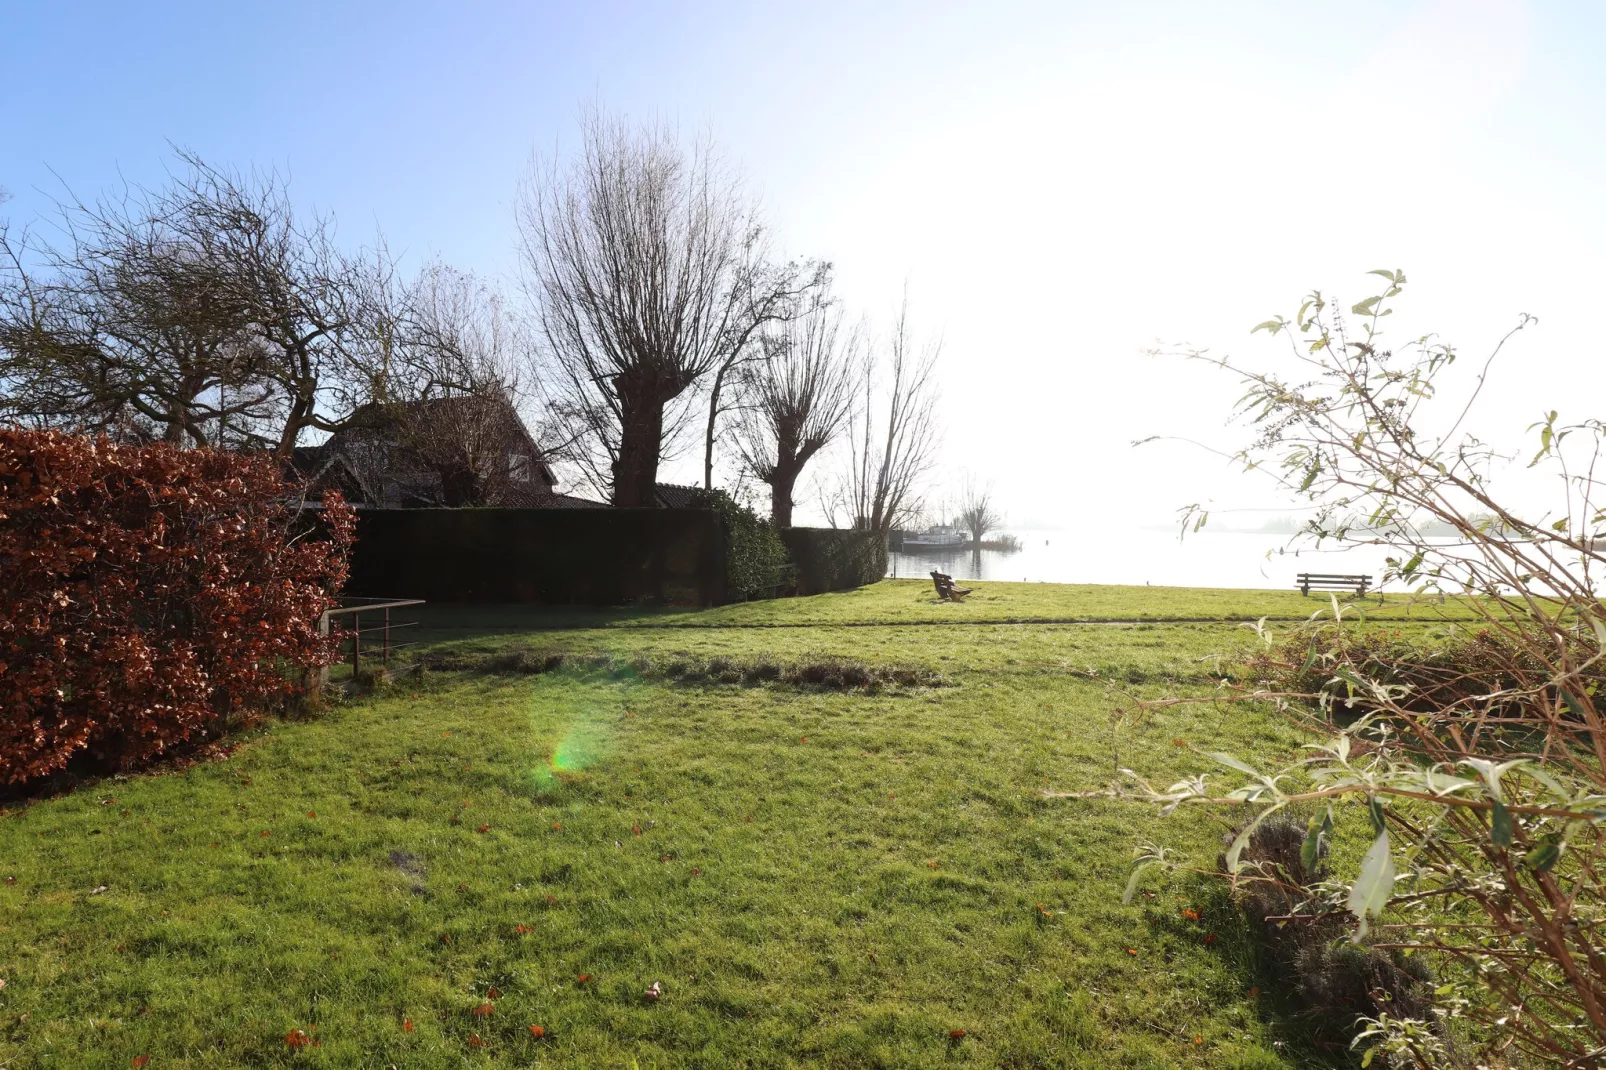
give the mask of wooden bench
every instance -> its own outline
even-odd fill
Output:
[[[1302,573],[1297,576],[1296,585],[1307,598],[1312,589],[1345,590],[1353,590],[1358,594],[1364,596],[1372,583],[1372,576],[1364,574],[1332,574]]]
[[[963,587],[955,584],[952,577],[939,571],[933,570],[931,574],[937,595],[943,600],[962,601],[965,596],[972,592],[972,588]]]

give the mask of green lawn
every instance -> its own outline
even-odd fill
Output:
[[[1167,775],[1203,769],[1173,738],[1271,761],[1294,754],[1302,740],[1273,717],[1200,705],[1164,714],[1136,733],[1113,735],[1111,714],[1122,693],[1206,688],[1214,658],[1249,638],[1235,623],[999,624],[1009,619],[1305,616],[1316,604],[1296,594],[990,584],[965,606],[935,605],[918,583],[889,581],[856,593],[690,612],[591,615],[435,606],[423,638],[469,652],[523,647],[634,660],[646,673],[442,674],[259,733],[225,760],[174,773],[108,781],[11,811],[0,828],[0,1064],[4,1067],[147,1067],[320,1066],[754,1066],[1269,1067],[1321,1065],[1263,979],[1217,881],[1184,879],[1127,908],[1118,901],[1138,841],[1160,839],[1212,867],[1225,826],[1201,812],[1163,820],[1140,805],[1042,799],[1041,790],[1100,787],[1119,763]],[[728,656],[805,661],[827,655],[936,669],[945,685],[876,693],[677,683],[654,670],[677,659]],[[975,621],[976,627],[899,627],[921,619]],[[317,1042],[292,1049],[293,1029]]]

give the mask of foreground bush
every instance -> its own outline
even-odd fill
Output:
[[[1591,418],[1568,426],[1542,413],[1529,466],[1553,473],[1559,493],[1539,511],[1517,506],[1496,488],[1508,465],[1466,423],[1486,375],[1449,379],[1457,352],[1429,335],[1386,348],[1380,328],[1405,280],[1402,272],[1382,270],[1384,291],[1351,307],[1349,323],[1321,294],[1311,294],[1292,321],[1279,317],[1258,326],[1286,345],[1288,372],[1247,370],[1220,358],[1194,354],[1239,375],[1242,413],[1254,435],[1237,458],[1315,507],[1304,537],[1317,546],[1373,545],[1392,550],[1384,578],[1427,592],[1465,592],[1463,607],[1479,618],[1472,628],[1434,637],[1380,635],[1334,598],[1330,618],[1305,625],[1280,643],[1258,626],[1265,648],[1238,685],[1226,679],[1216,696],[1137,702],[1136,709],[1224,699],[1265,704],[1326,740],[1280,768],[1260,768],[1231,754],[1197,748],[1219,771],[1185,777],[1160,790],[1129,770],[1122,785],[1173,810],[1185,804],[1252,809],[1226,853],[1225,867],[1237,883],[1272,879],[1245,868],[1257,831],[1292,806],[1316,811],[1298,845],[1302,867],[1312,873],[1331,836],[1349,834],[1371,846],[1310,889],[1309,913],[1347,926],[1353,946],[1423,961],[1436,977],[1430,1004],[1375,970],[1366,995],[1378,1005],[1354,1041],[1366,1060],[1398,1067],[1553,1065],[1598,1066],[1606,1051],[1606,695],[1600,688],[1606,656],[1606,609],[1596,591],[1606,562],[1606,487],[1600,476],[1606,424]],[[1140,848],[1141,866],[1176,866],[1164,848]]]
[[[0,783],[16,784],[58,773],[74,761],[97,770],[126,769],[205,735],[218,721],[284,697],[296,689],[301,669],[332,661],[333,645],[318,634],[317,621],[344,582],[352,512],[337,496],[326,501],[315,539],[293,503],[294,493],[269,460],[208,450],[183,451],[166,445],[128,446],[61,433],[0,430],[0,712]]]

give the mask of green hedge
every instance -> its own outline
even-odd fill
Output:
[[[888,560],[885,540],[872,532],[838,529],[808,528],[792,528],[781,531],[780,535],[792,560],[798,567],[798,593],[803,595],[850,589],[876,582],[885,576]]]
[[[646,603],[717,604],[727,600],[725,575],[726,541],[722,520],[710,509],[538,509],[468,508],[456,509],[360,510],[347,594],[464,602],[517,602],[546,604],[613,605]]]
[[[727,492],[717,490],[699,491],[694,500],[704,504],[719,516],[724,529],[726,552],[725,578],[728,597],[735,601],[755,597],[773,597],[785,583],[784,567],[788,562],[788,549],[779,537],[773,523],[738,503]]]

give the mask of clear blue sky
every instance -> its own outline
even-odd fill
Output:
[[[1543,330],[1511,365],[1497,418],[1525,425],[1535,410],[1606,390],[1593,314],[1602,286],[1606,213],[1606,5],[1477,0],[1431,3],[684,3],[101,4],[2,0],[0,58],[5,96],[0,181],[15,197],[0,211],[26,223],[64,183],[82,194],[161,177],[170,140],[219,163],[273,165],[290,172],[297,201],[333,211],[353,243],[383,228],[393,247],[496,275],[513,271],[511,201],[532,153],[571,143],[582,102],[708,128],[761,191],[785,251],[833,258],[849,298],[881,320],[906,281],[922,324],[946,340],[947,464],[997,476],[1018,520],[1066,519],[1092,500],[1123,506],[1137,485],[1162,514],[1220,475],[1196,460],[1130,453],[1123,443],[1171,426],[1219,432],[1222,391],[1138,354],[1156,338],[1245,348],[1247,328],[1317,285],[1353,292],[1366,268],[1403,265],[1412,275],[1413,320],[1476,349],[1523,310],[1540,314]],[[1064,509],[1045,503],[1044,486],[1063,486]]]

